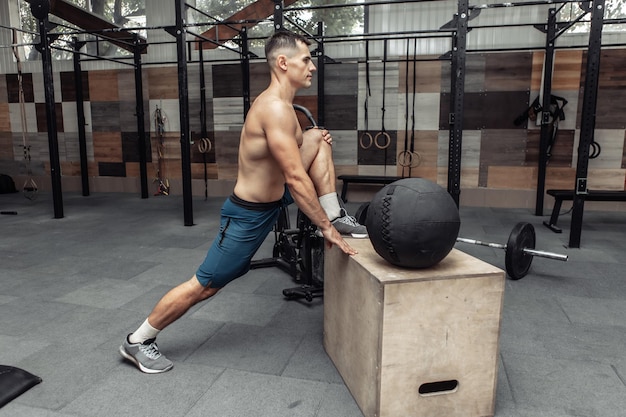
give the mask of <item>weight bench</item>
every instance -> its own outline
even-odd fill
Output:
[[[347,202],[346,194],[347,195],[348,184],[352,183],[369,184],[379,184],[384,185],[389,184],[398,180],[402,179],[404,177],[392,176],[361,175],[339,175],[338,179],[343,181],[342,189],[341,194],[341,199],[345,202]]]
[[[547,194],[552,196],[556,199],[554,205],[549,222],[544,220],[543,224],[555,233],[562,233],[562,230],[556,226],[563,201],[572,201],[574,198],[574,190],[556,189],[547,190]],[[581,194],[582,198],[586,201],[626,201],[626,191],[608,190],[588,190],[587,194]]]

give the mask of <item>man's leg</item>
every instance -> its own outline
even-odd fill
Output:
[[[162,330],[182,316],[192,307],[199,302],[203,301],[216,294],[220,288],[203,287],[200,283],[195,275],[191,279],[170,290],[156,305],[148,317],[149,323],[157,329]]]
[[[337,229],[340,233],[354,237],[362,238],[367,237],[367,231],[365,226],[359,224],[354,217],[350,216],[342,206],[336,191],[335,167],[332,155],[332,146],[324,141],[319,134],[309,134],[304,136],[303,144],[300,149],[303,162],[316,189],[319,200],[327,215]]]
[[[194,305],[216,294],[220,288],[203,287],[195,276],[171,290],[163,296],[153,309],[149,316],[135,332],[129,335],[120,347],[120,352],[122,356],[131,361],[142,371],[146,373],[159,373],[169,371],[174,365],[160,353],[155,342],[156,337],[159,332],[185,314]]]

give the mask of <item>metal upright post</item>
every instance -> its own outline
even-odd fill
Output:
[[[544,215],[543,214],[546,172],[548,159],[547,152],[550,133],[550,112],[552,81],[557,23],[556,18],[556,9],[552,7],[549,11],[546,34],[545,58],[544,62],[543,81],[543,92],[541,122],[538,168],[535,215],[540,216]]]
[[[317,122],[319,126],[325,126],[325,69],[324,36],[324,26],[323,22],[318,22],[317,38],[318,48],[317,46],[318,56],[318,67],[317,71],[318,73],[317,77],[318,81],[318,109]]]
[[[139,160],[141,191],[141,198],[148,198],[147,161],[146,131],[145,128],[144,113],[142,71],[142,63],[141,56],[142,46],[138,34],[133,34],[133,46],[135,87],[136,97],[136,115],[137,121],[138,143]]]
[[[184,27],[186,11],[184,1],[180,0],[175,0],[175,7],[176,21],[175,34],[177,47],[178,77],[179,102],[181,158],[184,214],[184,226],[193,226],[193,208],[191,178],[191,141],[189,123],[188,79],[187,66],[186,39],[186,31]]]
[[[605,0],[594,0],[591,4],[591,24],[587,57],[586,70],[582,108],[582,114],[576,173],[575,189],[569,243],[569,247],[574,248],[580,247],[584,206],[584,196],[587,192],[587,178],[589,159],[589,149],[594,138],[595,124],[601,50],[601,43]]]
[[[39,1],[31,3],[31,11],[34,17],[38,18],[38,23],[40,42],[38,49],[42,56],[43,75],[45,99],[46,103],[46,115],[48,136],[50,163],[50,169],[53,197],[54,218],[64,218],[60,161],[59,155],[56,117],[52,63],[50,43],[47,30],[50,5],[50,1]]]
[[[283,13],[284,7],[283,0],[274,0],[275,5],[274,8],[274,27],[275,31],[279,31],[284,29],[284,18]]]
[[[458,208],[460,200],[460,189],[462,145],[464,99],[464,89],[466,58],[466,49],[469,15],[468,4],[468,0],[458,0],[458,10],[456,18],[456,30],[453,43],[451,76],[452,88],[451,90],[449,124],[450,124],[449,141],[448,184],[448,189]]]
[[[241,32],[241,51],[242,55],[241,62],[242,72],[243,94],[244,115],[244,119],[246,117],[250,107],[250,61],[247,31],[247,27],[242,27]]]
[[[85,127],[86,123],[84,111],[84,101],[82,79],[82,75],[80,50],[85,44],[85,42],[80,42],[77,37],[72,37],[72,44],[74,49],[73,56],[74,78],[75,94],[79,148],[81,172],[82,196],[90,196],[88,169],[88,162]]]

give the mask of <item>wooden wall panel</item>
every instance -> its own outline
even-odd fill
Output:
[[[484,91],[485,73],[485,54],[466,54],[466,61],[465,92],[480,92]],[[442,93],[450,93],[452,81],[451,74],[451,65],[449,61],[443,61],[441,64],[441,87],[440,89]]]
[[[192,179],[204,180],[204,165],[202,164],[193,163],[191,166],[191,171]],[[218,179],[218,165],[214,163],[210,164],[207,163],[206,169],[207,171],[207,180],[211,180]],[[207,186],[209,191],[211,190],[211,185],[210,182]]]
[[[8,103],[0,103],[0,132],[11,132],[12,130],[10,118],[10,114],[9,105]]]
[[[482,134],[481,149],[481,166],[523,166],[525,161],[527,141],[526,132],[522,130],[499,130],[491,129],[489,130],[483,130]]]
[[[250,63],[250,93],[251,97],[257,96],[269,85],[270,81],[270,72],[269,67],[266,62]],[[241,85],[241,78],[239,82]]]
[[[603,49],[601,52],[600,62],[599,85],[600,89],[626,89],[626,65],[623,64],[626,62],[626,50],[622,49]],[[584,79],[586,70],[586,64],[582,69],[582,74],[581,78]],[[586,53],[585,55],[585,64],[586,62]]]
[[[76,101],[76,93],[74,72],[73,71],[69,72],[60,72],[61,90],[61,100],[65,102],[68,101]],[[90,101],[89,88],[89,71],[82,71],[81,73],[83,102]]]
[[[224,97],[213,99],[213,109],[214,131],[226,131],[235,130],[240,133],[244,120],[243,111],[243,100],[239,97]]]
[[[588,189],[613,190],[617,190],[619,191],[624,190],[625,175],[626,171],[622,169],[591,169],[590,167],[588,174]]]
[[[408,92],[412,95],[415,83],[415,93],[439,93],[441,89],[442,76],[441,71],[441,63],[438,59],[431,61],[416,61],[415,64],[410,60],[408,64]],[[399,70],[399,93],[405,94],[407,88],[406,76],[407,72],[407,65],[405,61],[398,64]],[[417,57],[420,59],[424,59],[428,57]],[[406,57],[400,57],[402,61]]]
[[[106,102],[119,100],[117,70],[105,70],[101,71],[91,71],[89,77],[89,96],[92,101]]]
[[[546,189],[572,189],[574,188],[576,173],[576,168],[556,167],[548,166],[546,173]],[[536,176],[535,181],[536,183]]]
[[[220,131],[215,133],[215,138],[214,143],[216,150],[216,161],[219,165],[221,170],[222,164],[229,165],[237,165],[238,161],[238,151],[240,135],[240,131]]]
[[[601,147],[601,151],[598,157],[589,160],[589,169],[621,169],[622,157],[624,150],[624,143],[623,139],[624,135],[624,130],[606,129],[596,129],[594,133],[594,139]],[[573,149],[577,150],[579,145],[580,131],[577,131],[574,142]],[[572,166],[576,166],[578,156],[576,151],[573,156]]]
[[[490,188],[526,189],[535,189],[537,175],[536,168],[532,167],[521,167],[523,166],[513,167],[508,166],[504,167],[495,165],[488,168],[488,176],[487,187]]]
[[[357,157],[358,141],[357,132],[353,130],[342,131],[340,130],[332,130],[331,132],[333,139],[332,152],[333,150],[333,158],[335,165],[357,165]]]
[[[218,166],[218,179],[223,180],[236,180],[238,173],[238,166],[235,164],[227,164],[229,163],[224,164],[220,163]]]
[[[597,129],[626,129],[626,107],[625,90],[604,88],[599,88],[597,97],[595,127]],[[584,89],[581,88],[578,102],[577,117],[577,122],[576,127],[579,129],[582,117],[582,109]]]
[[[136,101],[136,95],[135,74],[134,70],[130,70],[118,70],[118,99],[121,101],[133,102],[134,104]],[[146,88],[148,83],[142,80],[144,99],[149,99],[147,94],[149,90]]]
[[[121,132],[122,160],[125,162],[139,162],[140,160],[139,144],[138,139],[139,138],[138,134],[135,130],[134,132]],[[145,147],[146,145],[146,158],[149,163],[152,159],[151,141],[146,140]]]
[[[91,109],[92,131],[95,132],[119,132],[120,120],[120,102],[106,102],[108,101],[101,102],[91,101]]]
[[[578,90],[580,86],[582,58],[583,52],[580,50],[564,50],[555,52],[554,69],[552,83],[552,90]]]
[[[464,99],[464,106],[463,129],[514,129],[523,130],[523,125],[515,126],[513,122],[524,109],[527,108],[529,93],[528,91],[512,91],[508,92],[466,93]],[[450,93],[441,94],[439,128],[442,129],[449,129],[448,116],[450,110]]]
[[[7,160],[14,161],[15,157],[13,149],[13,136],[10,132],[6,132],[0,131],[0,160]]]
[[[19,103],[19,85],[18,78],[17,74],[6,74],[5,78],[6,80],[7,93],[7,97],[8,103]],[[35,102],[34,96],[33,78],[31,73],[22,73],[22,82],[24,97],[24,102]]]
[[[142,73],[147,74],[149,93],[147,97],[151,100],[172,99],[178,99],[178,76],[177,67],[174,66],[170,67],[149,67]]]
[[[126,168],[124,163],[118,162],[98,162],[98,170],[99,176],[126,177]]]
[[[48,130],[46,103],[35,103],[36,112],[37,128],[37,132],[47,132]],[[55,103],[56,128],[57,132],[64,132],[63,115],[63,108],[61,103]]]
[[[204,180],[204,164],[200,164],[192,163],[191,166],[191,176],[193,179]],[[206,166],[207,175],[207,179],[214,180],[218,178],[218,168],[217,164],[213,163],[211,164],[207,163]]]
[[[4,77],[0,76],[0,103],[8,103],[7,80],[7,78],[5,75]]]
[[[191,166],[191,174],[193,179],[200,179],[204,180],[204,164],[192,163]],[[218,179],[218,165],[214,163],[207,163],[206,167],[207,171],[207,179]],[[208,187],[210,188],[210,184]]]
[[[573,130],[566,130],[560,129],[552,149],[552,155],[549,160],[549,164],[553,166],[568,167],[572,166],[572,159],[573,155],[575,131]],[[539,156],[540,130],[529,130],[527,133],[527,144],[525,160],[525,165],[535,166],[538,164]]]
[[[523,91],[528,89],[531,80],[532,70],[532,53],[516,52],[512,53],[499,53],[487,54],[485,57],[485,67],[484,71],[485,75],[485,91]]]
[[[123,159],[122,153],[121,132],[93,132],[93,136],[94,158],[100,162],[121,162]]]
[[[461,168],[478,168],[480,165],[480,156],[482,131],[478,130],[470,130],[466,131],[463,131]],[[440,130],[438,133],[438,166],[447,169],[449,156],[449,130]]]
[[[201,109],[201,103],[198,97],[198,99],[189,102],[189,114],[190,130],[196,132],[200,133],[202,128]],[[206,109],[205,123],[207,131],[210,131],[214,129],[213,106],[213,99],[208,97],[205,103]]]
[[[212,76],[213,92],[213,97],[216,98],[235,97],[239,98],[243,97],[242,73],[240,64],[222,64],[213,66]],[[255,71],[259,68],[255,66]],[[255,86],[255,90],[259,89]],[[251,80],[255,78],[252,76]]]
[[[621,169],[622,168],[626,168],[626,130],[625,132],[623,144],[622,161]]]
[[[552,89],[553,93],[560,90],[578,90],[581,82],[581,70],[583,55],[582,50],[563,50],[555,52],[553,76],[552,81]],[[530,88],[535,91],[539,91],[542,87],[543,64],[545,59],[545,52],[534,52],[532,60],[532,78]]]
[[[330,129],[347,130],[353,129],[354,131],[357,127],[357,103],[355,95],[327,95],[324,100],[325,112],[324,125]]]
[[[333,96],[337,95],[344,96],[356,96],[358,89],[358,64],[328,64],[324,67],[325,72],[324,84],[325,90],[324,92],[326,96]]]
[[[137,124],[136,105],[134,101],[119,101],[119,108],[120,112],[119,117],[119,122],[118,129],[121,131],[137,131]]]

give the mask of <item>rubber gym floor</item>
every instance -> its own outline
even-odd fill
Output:
[[[275,268],[256,269],[232,283],[211,300],[197,306],[158,337],[159,348],[175,363],[173,371],[158,375],[145,375],[120,357],[117,350],[123,338],[143,321],[156,301],[173,286],[192,276],[217,231],[219,208],[224,198],[194,199],[194,227],[184,227],[182,198],[175,196],[142,198],[132,194],[100,193],[86,197],[76,194],[64,193],[64,219],[53,219],[52,195],[41,191],[33,202],[19,194],[0,195],[0,210],[18,212],[0,217],[0,364],[19,367],[41,377],[44,381],[0,409],[0,416],[14,417],[121,416],[254,416],[359,417],[361,412],[323,349],[323,298],[309,302],[284,299],[281,289],[296,286],[289,275]],[[585,211],[581,249],[567,249],[570,215],[560,216],[561,234],[555,234],[540,224],[547,216],[537,218],[530,210],[461,207],[461,236],[505,244],[512,227],[521,220],[535,225],[538,249],[570,255],[567,263],[535,257],[529,275],[518,281],[507,280],[501,326],[499,368],[496,399],[496,417],[622,417],[626,406],[626,212]],[[504,269],[503,250],[457,243],[456,248]],[[275,236],[271,234],[256,258],[270,256]],[[348,207],[353,214],[359,203],[349,203]]]

